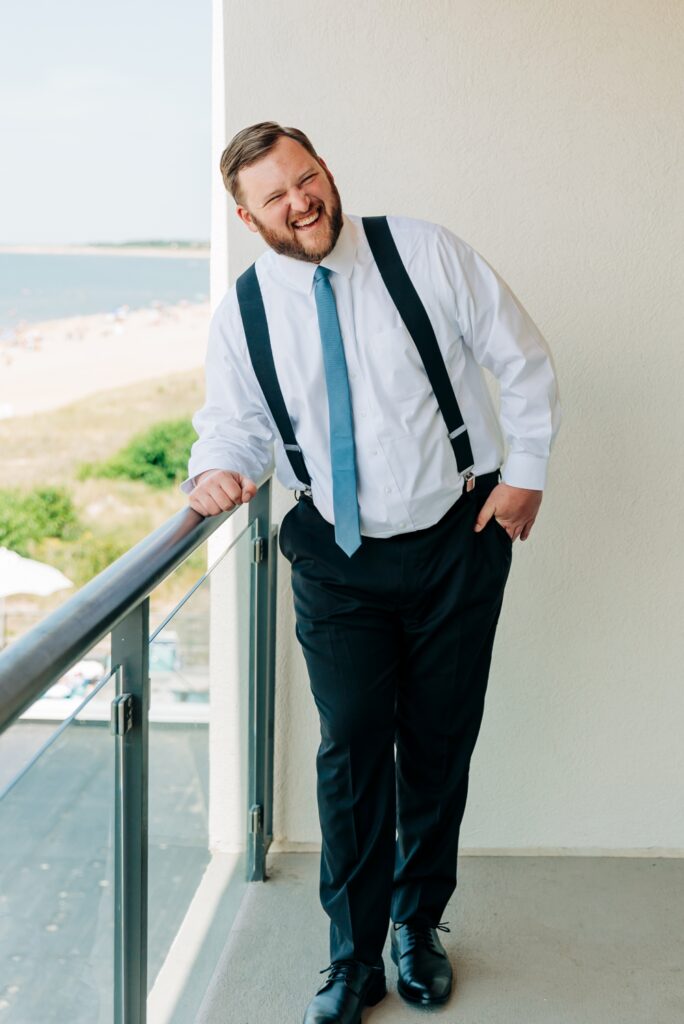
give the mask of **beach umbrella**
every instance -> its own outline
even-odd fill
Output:
[[[72,587],[73,583],[61,572],[48,564],[26,558],[4,547],[0,547],[0,598],[18,594],[28,594],[46,596],[60,590]]]
[[[4,547],[0,547],[0,649],[4,643],[4,598],[12,595],[25,594],[46,596],[60,590],[72,587],[73,583],[61,572],[48,564],[26,558]]]

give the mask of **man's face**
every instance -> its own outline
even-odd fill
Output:
[[[316,160],[295,140],[282,136],[268,153],[253,164],[240,170],[238,178],[244,205],[238,205],[237,214],[250,230],[257,232],[275,252],[317,264],[334,249],[342,227],[342,213],[340,197],[331,175],[322,159]]]

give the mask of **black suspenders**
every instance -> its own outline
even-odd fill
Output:
[[[364,231],[385,286],[418,350],[447,428],[459,471],[463,475],[466,490],[471,490],[474,484],[474,460],[467,432],[447,370],[426,310],[402,262],[385,216],[362,218]],[[275,370],[266,316],[255,267],[253,265],[238,278],[236,285],[237,296],[249,352],[253,367],[297,480],[310,489],[311,482],[300,447],[297,443]]]
[[[474,460],[468,435],[448,373],[433,328],[423,304],[402,262],[385,216],[362,217],[363,227],[374,258],[385,285],[397,309],[419,352],[432,389],[447,427],[459,472],[464,476],[466,489],[470,490],[474,484],[473,472]]]
[[[296,477],[306,488],[310,488],[311,482],[303,457],[301,449],[297,443],[276,373],[273,357],[268,326],[260,288],[254,264],[238,278],[236,284],[237,296],[248,348],[254,371],[283,442],[284,447]]]

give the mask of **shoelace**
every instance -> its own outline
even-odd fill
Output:
[[[336,962],[332,962],[318,973],[322,974],[330,971],[330,976],[326,979],[326,982],[330,982],[340,978],[347,980],[347,976],[352,964],[348,961],[338,961]]]
[[[394,923],[393,927],[395,931],[405,927],[406,931],[406,949],[401,953],[400,958],[402,958],[415,949],[417,945],[422,945],[431,952],[443,957],[443,954],[436,944],[436,938],[433,932],[435,929],[443,932],[451,932],[447,922],[441,922],[436,926],[424,925],[405,923]]]
[[[339,961],[331,962],[328,966],[319,971],[320,975],[330,971],[330,973],[324,984],[328,984],[338,979],[342,979],[349,985],[349,971],[354,967],[354,961],[348,960],[341,960]],[[382,969],[380,965],[370,968],[373,970],[381,971]]]

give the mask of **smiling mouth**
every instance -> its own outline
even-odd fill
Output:
[[[305,231],[313,228],[318,224],[322,212],[322,208],[319,208],[318,210],[297,221],[293,221],[292,224],[295,229],[299,231]]]

